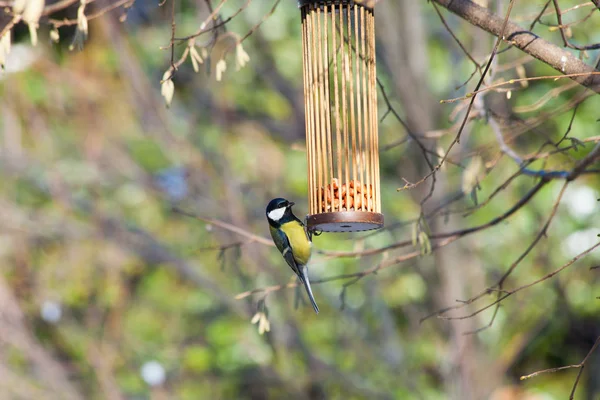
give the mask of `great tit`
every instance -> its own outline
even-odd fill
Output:
[[[266,214],[269,224],[270,232],[274,242],[288,264],[296,274],[304,286],[315,311],[318,315],[319,309],[316,303],[311,289],[307,272],[307,264],[311,255],[311,242],[302,222],[294,215],[291,209],[294,203],[282,198],[275,198],[268,203],[266,210]]]

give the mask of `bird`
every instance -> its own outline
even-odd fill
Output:
[[[319,309],[314,298],[309,281],[307,264],[311,256],[311,251],[312,243],[308,234],[303,224],[292,212],[292,207],[295,203],[282,198],[275,198],[269,202],[266,208],[266,214],[269,225],[270,233],[276,246],[288,264],[304,286],[306,290],[315,312],[319,314]]]

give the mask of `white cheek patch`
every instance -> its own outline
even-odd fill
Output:
[[[286,209],[286,207],[280,207],[282,208],[275,209],[271,211],[268,213],[268,217],[272,220],[277,221],[281,219],[285,213]]]

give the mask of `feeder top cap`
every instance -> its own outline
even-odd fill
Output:
[[[298,0],[298,7],[301,8],[305,6],[312,5],[322,6],[331,5],[342,5],[351,6],[358,5],[364,7],[368,9],[372,9],[374,4],[376,3],[376,0]]]

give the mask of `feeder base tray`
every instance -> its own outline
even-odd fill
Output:
[[[384,224],[384,219],[383,214],[363,211],[343,211],[341,212],[332,212],[309,215],[307,218],[307,225],[309,229],[314,230],[328,232],[343,232],[364,231],[382,228]]]

